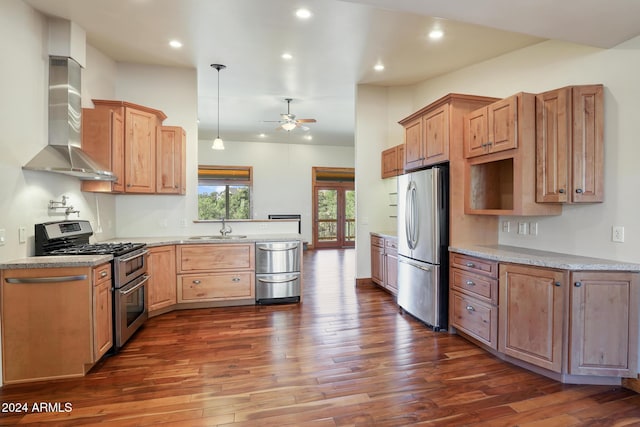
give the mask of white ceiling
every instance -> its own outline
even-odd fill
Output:
[[[217,115],[217,72],[209,64],[220,63],[228,67],[220,72],[220,136],[226,141],[254,141],[338,145],[352,145],[354,136],[354,100],[356,84],[399,85],[414,83],[551,38],[607,48],[640,34],[640,2],[625,0],[429,0],[51,0],[24,0],[43,13],[70,19],[87,31],[87,42],[117,61],[196,68],[198,81],[199,139],[213,139],[216,135]],[[309,125],[310,131],[275,131],[275,123],[263,123],[267,120],[278,120],[286,110],[285,98],[293,98],[290,111],[299,118],[316,118],[318,123]],[[294,12],[299,7],[307,7],[314,15],[304,22],[296,18]],[[434,43],[426,35],[434,26],[444,30],[444,38]],[[177,38],[185,45],[179,50],[170,49],[167,42]],[[383,72],[375,72],[371,67],[381,61],[386,67]],[[291,61],[280,58],[284,51],[293,54]],[[313,141],[303,140],[302,135],[312,135]]]

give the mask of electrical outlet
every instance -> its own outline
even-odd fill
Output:
[[[0,229],[0,246],[2,246],[6,244],[6,230],[4,229]]]
[[[612,241],[620,243],[624,242],[624,227],[622,226],[613,226],[612,229]]]
[[[182,218],[181,220],[180,218],[180,226],[184,228],[187,227],[188,223],[187,224],[187,220],[186,218]]]
[[[524,222],[519,222],[518,225],[518,234],[524,235],[528,234],[528,223]]]
[[[529,234],[535,236],[538,234],[538,223],[536,222],[530,222],[529,225]]]
[[[510,232],[510,222],[508,221],[503,221],[502,224],[502,231],[506,233]]]

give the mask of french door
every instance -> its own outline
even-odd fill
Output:
[[[355,191],[353,182],[346,183],[317,183],[314,187],[314,248],[342,248],[355,246]]]

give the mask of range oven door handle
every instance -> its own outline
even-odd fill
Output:
[[[73,281],[77,281],[86,280],[88,276],[86,275],[77,275],[75,276],[55,276],[51,277],[29,278],[5,278],[5,282],[13,284],[23,284],[46,283],[57,283]]]
[[[292,245],[280,248],[267,246],[257,246],[258,249],[264,251],[273,251],[271,252],[280,251],[287,251],[298,248],[298,244],[294,244]]]
[[[273,280],[260,278],[256,279],[260,282],[265,283],[275,284],[278,283],[284,283],[293,282],[297,280],[298,280],[299,277],[297,275],[296,277],[283,279],[281,280]]]
[[[125,258],[118,258],[117,261],[121,263],[125,263],[129,261],[144,255],[148,254],[149,251],[147,249],[143,250],[145,251],[139,252],[129,257]]]
[[[137,290],[141,287],[150,279],[150,275],[145,275],[143,280],[141,281],[133,287],[132,288],[125,291],[119,291],[119,293],[123,296],[125,296]]]

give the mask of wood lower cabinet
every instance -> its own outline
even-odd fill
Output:
[[[375,234],[371,234],[371,278],[374,283],[387,290],[394,295],[397,295],[398,288],[397,279],[397,238],[389,236],[383,237]]]
[[[153,316],[154,312],[161,313],[163,309],[174,306],[177,302],[176,271],[176,250],[174,245],[161,246],[149,248],[148,267],[150,278],[148,284],[149,306],[149,314]]]
[[[507,355],[547,369],[554,372],[562,372],[563,341],[564,293],[568,281],[566,273],[561,271],[535,267],[501,264],[500,269],[499,326],[499,351]]]
[[[451,326],[465,333],[491,348],[497,349],[498,343],[498,285],[497,281],[498,263],[474,257],[452,253],[450,259],[450,291],[449,322]]]
[[[371,278],[373,282],[381,286],[384,286],[384,270],[385,264],[384,253],[384,238],[375,235],[371,235]]]
[[[176,252],[178,279],[177,299],[179,303],[223,301],[227,302],[236,301],[249,301],[255,304],[255,245],[251,243],[240,243],[236,244],[208,244],[176,245]]]
[[[570,287],[571,302],[570,311],[569,373],[576,375],[598,375],[632,377],[636,375],[637,365],[638,330],[638,274],[621,272],[575,272],[571,274]]]
[[[113,344],[112,323],[111,264],[104,264],[96,267],[47,268],[3,270],[1,292],[3,383],[7,384],[83,376]]]
[[[604,126],[603,85],[586,85],[565,87],[536,95],[536,162],[537,166],[536,197],[537,202],[568,203],[602,202],[604,197],[603,177],[604,135]]]

